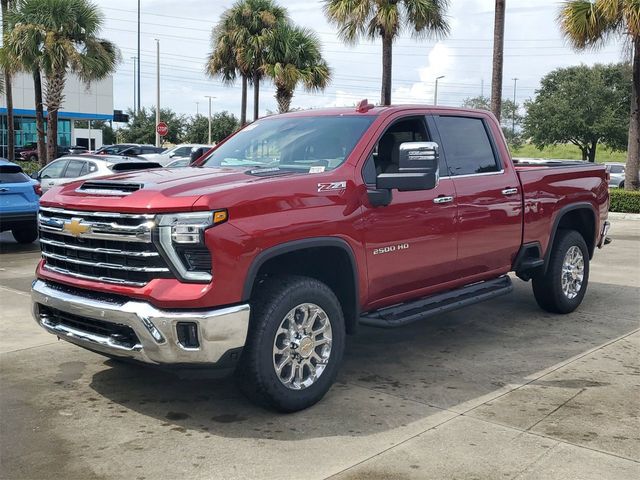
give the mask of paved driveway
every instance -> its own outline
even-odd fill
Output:
[[[18,247],[7,234],[0,237],[0,402],[1,478],[14,479],[199,479],[230,478],[318,479],[334,476],[340,479],[483,479],[540,478],[621,479],[640,478],[640,333],[640,221],[619,219],[612,222],[614,243],[596,254],[586,300],[578,312],[560,317],[539,311],[527,284],[516,279],[514,294],[394,331],[365,328],[351,339],[339,381],[324,400],[312,409],[289,415],[275,414],[249,405],[229,379],[202,378],[201,373],[174,373],[116,362],[59,341],[38,329],[30,317],[28,291],[38,254],[37,247]]]

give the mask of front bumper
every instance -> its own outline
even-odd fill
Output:
[[[249,323],[250,307],[246,304],[209,310],[160,310],[145,302],[98,294],[94,296],[85,291],[71,289],[37,279],[32,285],[33,314],[37,323],[46,330],[60,338],[85,348],[115,356],[129,358],[151,364],[214,364],[222,361],[227,355],[244,346]],[[199,342],[199,347],[183,347],[177,332],[178,322],[196,323]],[[121,331],[131,331],[135,332],[124,342]],[[110,330],[111,326],[120,333],[109,334]]]

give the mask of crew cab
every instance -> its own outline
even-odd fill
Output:
[[[579,307],[587,289],[590,259],[607,239],[608,188],[604,166],[574,163],[514,164],[496,118],[486,111],[420,106],[375,107],[363,101],[356,107],[288,113],[259,119],[219,144],[192,167],[134,172],[56,187],[43,196],[39,217],[42,254],[32,292],[35,318],[40,326],[62,339],[103,354],[152,364],[233,367],[241,388],[253,401],[281,411],[297,411],[318,402],[333,384],[342,359],[346,334],[356,334],[360,325],[392,328],[511,292],[513,271],[521,280],[532,280],[534,297],[543,309],[563,315]]]

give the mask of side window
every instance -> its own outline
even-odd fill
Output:
[[[74,178],[79,177],[82,173],[82,171],[85,166],[85,162],[78,160],[70,160],[65,172],[64,177],[67,178]]]
[[[52,163],[44,169],[41,173],[41,178],[45,179],[52,178],[60,178],[65,167],[66,167],[68,160],[63,160],[61,161],[56,161]]]
[[[414,142],[429,141],[429,138],[423,117],[413,117],[415,118],[403,119],[391,125],[383,134],[374,148],[373,152],[363,168],[363,178],[366,183],[372,185],[376,183],[376,176],[381,173],[393,173],[399,171],[399,149],[401,144],[405,142]]]
[[[179,157],[185,156],[189,156],[191,152],[191,147],[180,147],[174,151],[174,156]]]
[[[86,162],[86,171],[83,171],[82,175],[88,174],[89,173],[93,173],[97,171],[98,169],[97,165],[95,163],[91,162]]]
[[[450,175],[465,175],[500,171],[494,152],[484,121],[478,118],[447,116],[436,117],[438,128]]]
[[[611,173],[617,174],[624,173],[624,167],[622,166],[616,165],[612,165],[611,168]]]

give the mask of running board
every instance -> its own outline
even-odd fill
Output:
[[[360,323],[365,325],[384,328],[400,327],[439,314],[477,303],[510,293],[514,289],[509,276],[503,276],[495,279],[473,284],[454,290],[449,291],[414,301],[385,308],[364,314],[360,318]]]

